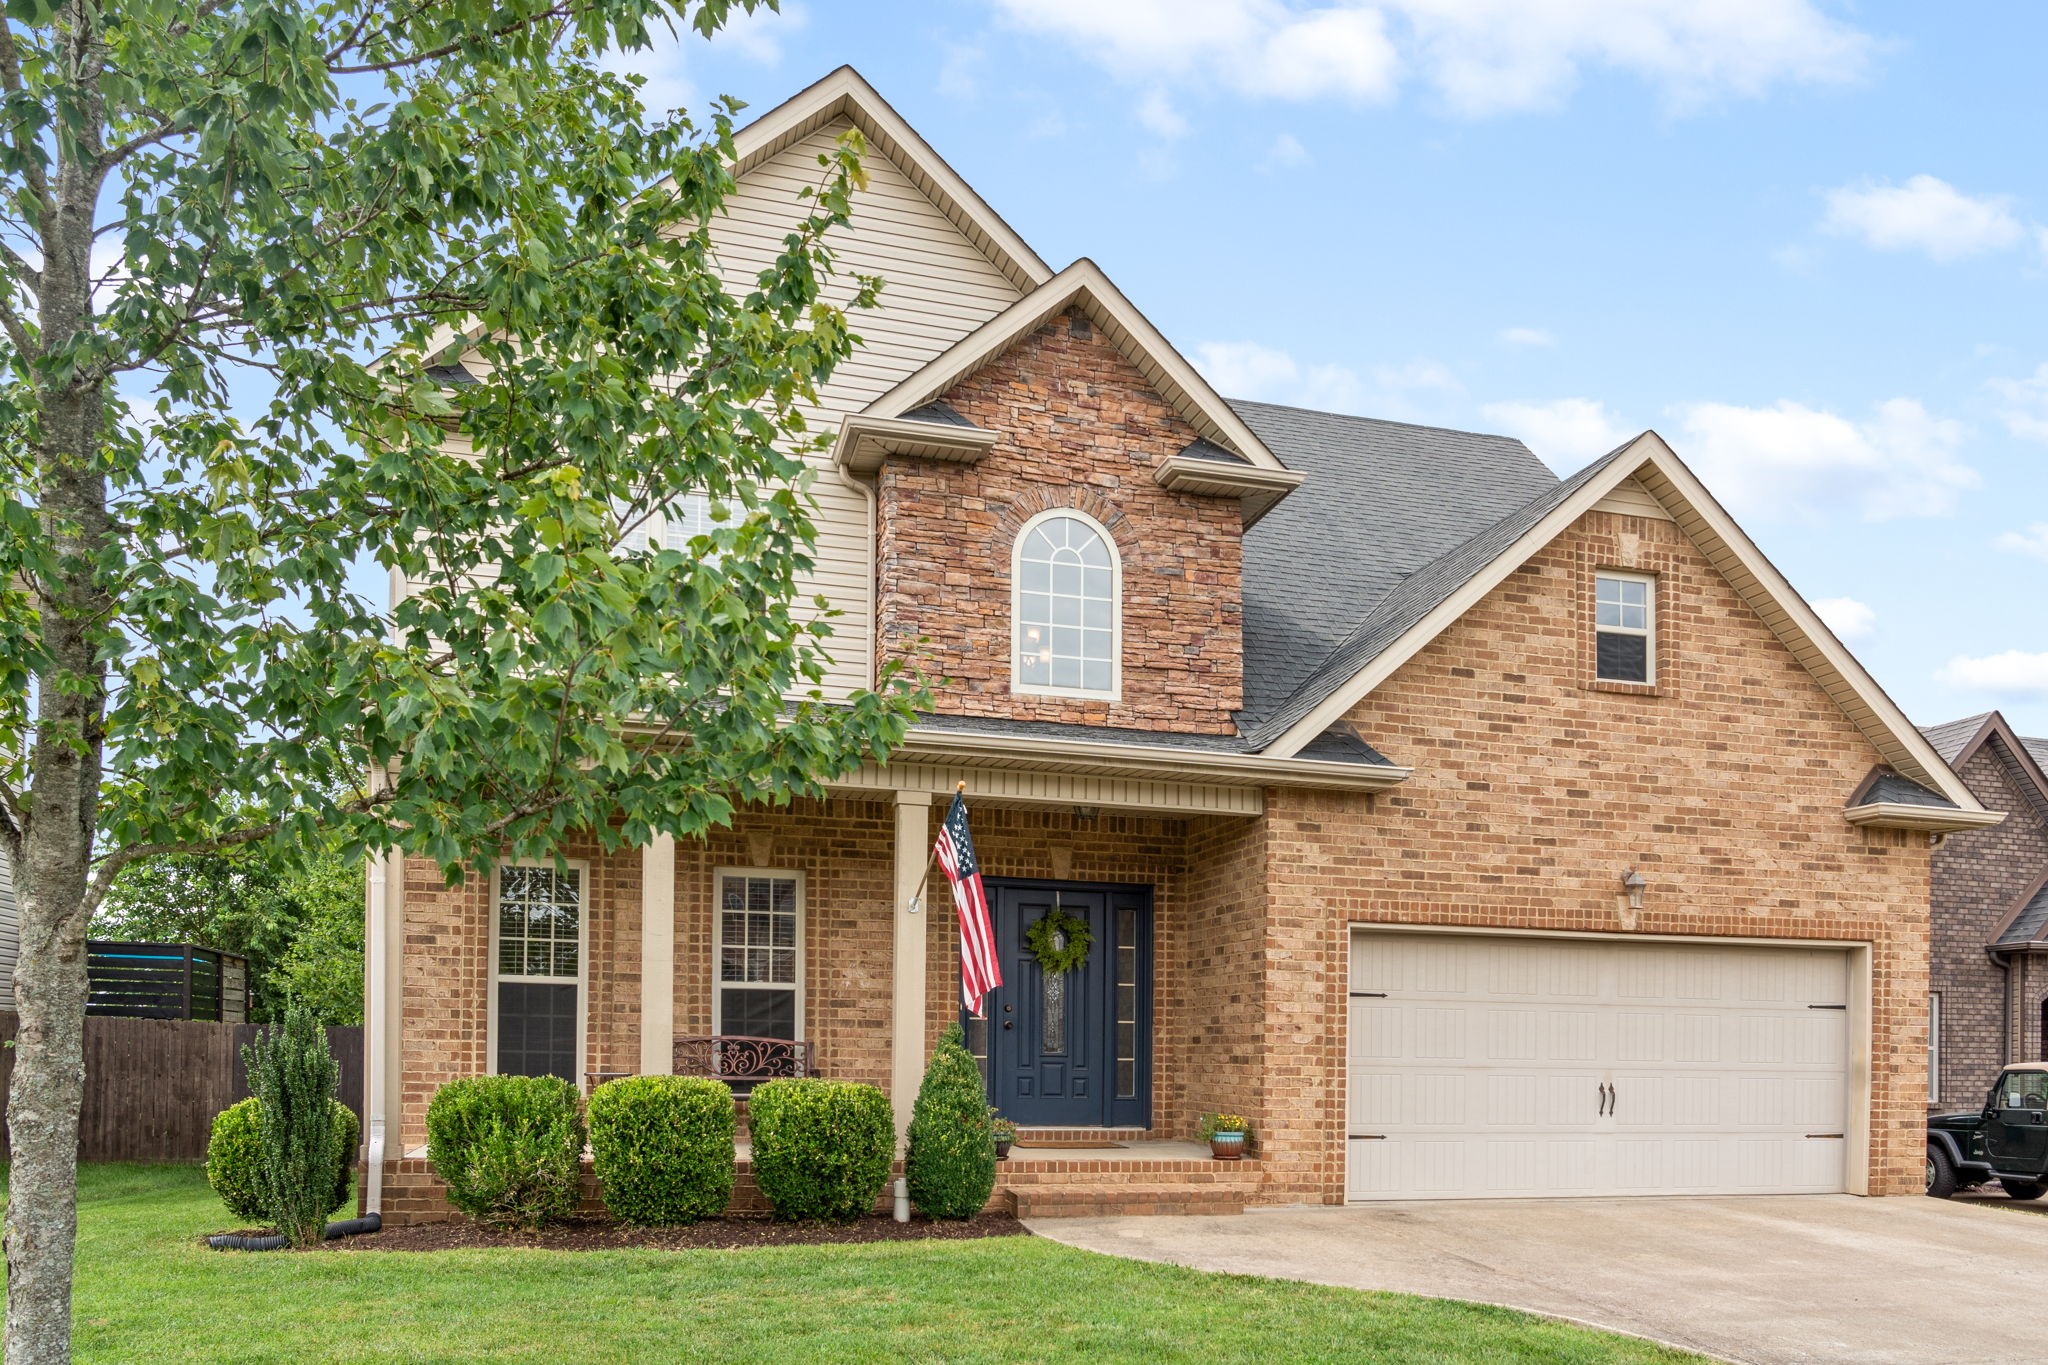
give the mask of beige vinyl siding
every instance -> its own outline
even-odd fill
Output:
[[[833,235],[841,276],[828,295],[839,303],[850,299],[854,274],[876,274],[885,281],[879,307],[852,317],[864,345],[839,370],[808,418],[822,431],[835,431],[841,417],[865,407],[1016,300],[1020,292],[898,167],[871,149],[867,163],[870,186],[855,197],[851,226]],[[867,684],[871,676],[869,628],[873,618],[873,536],[866,498],[836,478],[821,455],[816,483],[818,544],[806,595],[822,595],[844,614],[835,620],[825,692],[835,698]],[[803,207],[796,195],[822,178],[816,158],[830,152],[849,123],[837,119],[746,172],[713,232],[730,287],[743,290],[774,258]]]
[[[854,275],[879,275],[884,282],[880,305],[851,318],[862,345],[836,375],[805,418],[821,433],[835,433],[842,416],[859,411],[1021,297],[1019,290],[900,168],[871,146],[866,164],[870,186],[855,196],[852,224],[832,235],[839,273],[827,296],[841,305],[851,301]],[[845,482],[822,453],[814,460],[817,540],[814,570],[801,585],[798,618],[812,619],[811,599],[822,596],[841,613],[825,646],[833,661],[823,684],[827,698],[840,699],[872,678],[873,541],[868,498]],[[842,117],[746,170],[712,232],[728,288],[743,295],[783,249],[784,240],[806,210],[799,192],[820,182],[824,174],[817,161],[851,124]],[[451,437],[450,452],[467,455],[467,445]],[[480,373],[487,367],[473,353],[465,361]]]
[[[1592,510],[1625,515],[1666,520],[1672,520],[1671,515],[1657,499],[1633,476],[1619,484],[1595,504]]]

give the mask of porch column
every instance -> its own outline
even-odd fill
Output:
[[[927,921],[930,917],[924,906],[914,902],[929,856],[929,825],[932,796],[929,792],[899,791],[896,798],[894,928],[891,1093],[899,1140],[906,1134],[925,1063]]]
[[[641,940],[641,1041],[639,1067],[641,1074],[666,1075],[673,1071],[675,936],[675,842],[672,835],[656,834],[642,847]]]

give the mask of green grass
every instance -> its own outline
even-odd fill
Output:
[[[1494,1308],[1204,1273],[1102,1257],[1036,1238],[727,1251],[574,1253],[510,1250],[410,1254],[219,1254],[201,1239],[233,1222],[194,1169],[114,1165],[82,1169],[75,1347],[80,1361],[462,1361],[483,1357],[520,1361],[1082,1361],[1213,1362],[1243,1360],[1670,1362],[1693,1359],[1631,1340]]]

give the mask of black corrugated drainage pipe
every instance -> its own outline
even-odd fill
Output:
[[[208,1236],[208,1244],[212,1249],[226,1251],[265,1251],[282,1249],[288,1245],[288,1239],[281,1235],[260,1235],[223,1234]],[[381,1215],[374,1212],[360,1218],[329,1222],[323,1227],[322,1240],[334,1240],[348,1236],[381,1231]]]

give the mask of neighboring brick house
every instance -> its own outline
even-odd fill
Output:
[[[845,695],[921,640],[943,685],[899,752],[790,810],[743,810],[728,831],[612,857],[572,844],[569,867],[504,867],[450,890],[426,862],[380,862],[370,870],[370,1197],[404,1218],[440,1210],[419,1158],[426,1101],[439,1083],[496,1068],[573,1076],[669,1069],[711,1034],[802,1039],[822,1074],[878,1083],[906,1110],[932,1040],[959,1016],[953,916],[915,900],[944,800],[966,781],[1007,982],[967,1030],[997,1104],[1048,1142],[1187,1138],[1205,1110],[1241,1111],[1256,1125],[1256,1159],[1231,1168],[1140,1145],[1109,1161],[1017,1152],[1002,1188],[1029,1210],[1486,1195],[1920,1189],[1930,844],[2001,819],[1967,789],[1661,439],[1648,432],[1562,481],[1516,440],[1222,399],[1089,260],[1053,272],[857,75],[844,68],[740,132],[727,264],[741,279],[759,266],[821,149],[852,124],[873,151],[840,266],[887,277],[883,309],[857,323],[868,343],[821,396],[816,422],[838,434],[820,469],[816,590],[845,611],[827,695]],[[1054,908],[1087,919],[1095,945],[1079,971],[1046,980],[1022,938]],[[574,942],[514,933],[538,909]],[[450,387],[472,382],[458,345],[443,360]]]
[[[1930,1108],[1976,1108],[2004,1063],[2048,1056],[2048,876],[2048,740],[2018,736],[1996,710],[1923,730],[1925,736],[1982,803],[2010,813],[1997,827],[1950,834],[1933,856],[1930,973]]]

